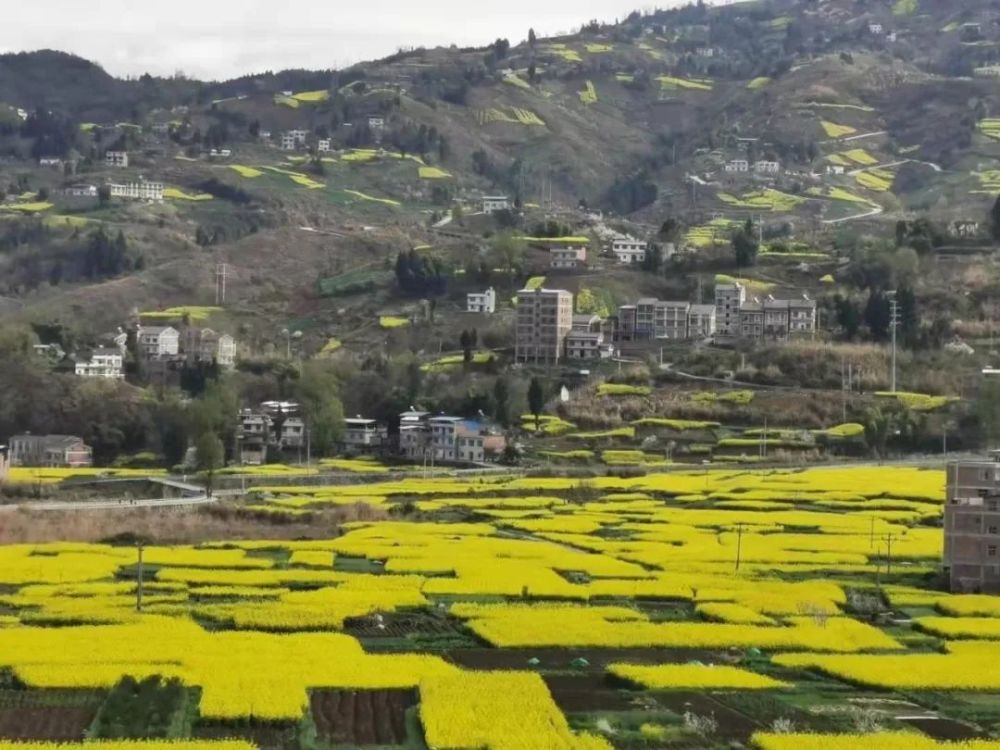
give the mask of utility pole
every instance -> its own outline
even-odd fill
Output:
[[[887,576],[891,574],[892,556],[892,552],[893,534],[889,533],[886,538],[887,546],[887,561],[886,572]]]
[[[217,307],[225,304],[226,288],[226,284],[228,272],[228,267],[226,263],[218,263],[215,270],[216,282],[216,294],[215,299]]]
[[[845,367],[843,359],[842,361],[841,373],[842,381],[842,422],[847,423],[847,382],[845,376]]]
[[[138,612],[142,612],[143,604],[143,577],[144,573],[143,564],[143,546],[142,542],[137,542],[138,564],[138,582],[137,587],[136,610]]]
[[[735,565],[735,569],[738,573],[741,563],[741,552],[743,529],[743,524],[739,523],[737,526],[737,548]]]
[[[892,341],[891,370],[891,392],[896,394],[897,388],[897,330],[899,322],[898,305],[895,291],[891,291],[889,294],[891,310],[891,318],[890,322],[891,326]]]

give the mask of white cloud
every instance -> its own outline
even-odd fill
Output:
[[[60,49],[92,59],[116,75],[170,74],[178,70],[203,78],[226,78],[263,70],[293,67],[331,68],[390,54],[401,46],[464,45],[485,44],[498,37],[508,37],[513,44],[525,37],[530,26],[541,35],[573,30],[592,17],[611,21],[634,10],[636,0],[551,0],[546,4],[530,0],[508,0],[501,4],[472,4],[465,0],[433,0],[423,3],[400,0],[368,0],[364,3],[328,2],[321,0],[209,0],[175,0],[166,3],[140,4],[130,0],[37,0],[33,3],[19,3],[17,13],[6,14],[0,30],[0,50]]]

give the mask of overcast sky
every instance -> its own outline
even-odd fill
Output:
[[[223,79],[254,72],[295,67],[331,69],[390,54],[402,46],[477,45],[505,36],[513,43],[524,39],[530,26],[541,36],[576,29],[590,18],[611,21],[634,10],[652,7],[647,0],[505,0],[489,3],[466,0],[161,0],[155,3],[132,0],[31,0],[16,2],[16,10],[4,13],[0,31],[0,53],[48,48],[71,52],[95,61],[115,75],[170,74],[180,70],[192,76],[207,79]],[[662,0],[657,4],[664,7],[680,4],[680,0]],[[15,1],[0,0],[1,6]]]

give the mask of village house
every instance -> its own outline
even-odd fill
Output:
[[[884,32],[884,26],[880,23],[870,23],[868,26],[868,30],[870,34],[877,36],[881,36]]]
[[[11,466],[58,468],[73,468],[90,467],[92,463],[92,449],[80,437],[64,435],[43,435],[21,434],[11,438],[9,446],[9,460]]]
[[[280,434],[278,440],[279,447],[284,450],[303,448],[307,443],[307,430],[305,422],[300,416],[288,416],[281,422],[280,429]]]
[[[754,172],[757,174],[776,174],[780,173],[781,167],[780,162],[767,160],[759,160],[754,163]]]
[[[710,304],[692,304],[688,311],[688,326],[687,337],[690,339],[699,339],[708,338],[714,336],[716,331],[716,317],[717,313],[715,305]]]
[[[427,455],[430,443],[430,427],[429,423],[430,413],[411,409],[399,415],[399,454],[411,460],[417,460],[422,459]]]
[[[75,185],[71,185],[63,189],[63,194],[68,197],[94,198],[98,198],[98,189],[95,185],[87,184],[79,184]]]
[[[506,196],[484,196],[482,199],[482,209],[484,214],[492,214],[501,211],[510,210],[511,206],[511,200]]]
[[[227,158],[232,156],[232,149],[222,149],[212,148],[209,153],[210,158]]]
[[[317,143],[317,152],[322,153],[327,153],[331,151],[331,139],[319,139]]]
[[[297,140],[291,133],[284,133],[281,137],[281,146],[282,150],[295,151],[299,142]]]
[[[573,294],[567,290],[538,288],[534,289],[523,289],[517,293],[515,361],[519,363],[557,364],[564,354],[566,337],[573,328]]]
[[[109,151],[105,153],[105,158],[104,162],[106,167],[113,168],[127,168],[129,165],[129,157],[127,152],[123,151]]]
[[[57,168],[62,168],[64,164],[63,160],[59,158],[47,158],[43,157],[38,160],[40,166],[46,167]]]
[[[587,255],[587,251],[585,246],[565,245],[553,245],[549,247],[550,259],[550,267],[554,269],[575,269],[580,268],[586,265]]]
[[[228,334],[220,334],[209,328],[201,328],[189,326],[184,328],[179,341],[179,353],[183,354],[186,362],[190,365],[200,362],[207,363],[214,362],[224,369],[232,369],[235,365],[236,343],[233,337]]]
[[[493,314],[496,310],[496,295],[495,291],[492,287],[482,292],[467,293],[467,312],[485,314]]]
[[[124,379],[123,358],[122,353],[117,349],[107,349],[101,348],[93,351],[89,359],[79,359],[75,361],[75,374],[80,377],[112,379],[119,380]]]
[[[950,233],[954,236],[963,239],[970,239],[979,236],[980,226],[979,222],[973,221],[955,221],[950,226]]]
[[[645,261],[648,245],[646,241],[639,240],[628,236],[618,236],[613,239],[611,245],[611,252],[619,263],[626,264],[636,264]]]
[[[948,464],[946,478],[947,499],[944,508],[944,567],[949,578],[951,591],[957,593],[982,594],[1000,594],[1000,451],[992,451],[988,457],[956,461]]]
[[[735,159],[727,162],[724,168],[726,173],[748,173],[750,169],[749,161],[745,159]]]
[[[600,330],[591,330],[583,331],[574,329],[568,333],[565,340],[566,356],[567,360],[594,360],[607,359],[614,355],[614,347],[606,339],[604,332]]]
[[[272,424],[272,420],[267,414],[250,409],[242,409],[238,415],[237,442],[239,449],[238,463],[243,464],[260,465],[266,462]]]
[[[179,352],[179,342],[180,334],[175,328],[168,326],[140,326],[137,333],[139,349],[142,358],[146,360],[153,360],[176,356]]]
[[[846,171],[846,166],[830,164],[826,166],[826,175],[844,175]]]
[[[120,184],[113,183],[109,184],[110,193],[112,197],[121,198],[129,200],[142,200],[154,202],[163,202],[164,198],[164,184],[160,182],[139,181],[139,182]]]
[[[380,426],[376,420],[363,418],[359,415],[353,418],[345,418],[344,423],[345,427],[342,442],[343,448],[349,452],[364,453],[381,449],[386,441],[387,433],[386,429]]]

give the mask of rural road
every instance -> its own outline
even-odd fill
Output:
[[[198,506],[217,502],[218,496],[208,497],[203,495],[198,497],[182,498],[147,499],[129,501],[119,500],[97,501],[37,502],[18,504],[0,505],[0,512],[5,511],[23,510],[34,511],[72,511],[95,510],[126,510],[140,508]]]

